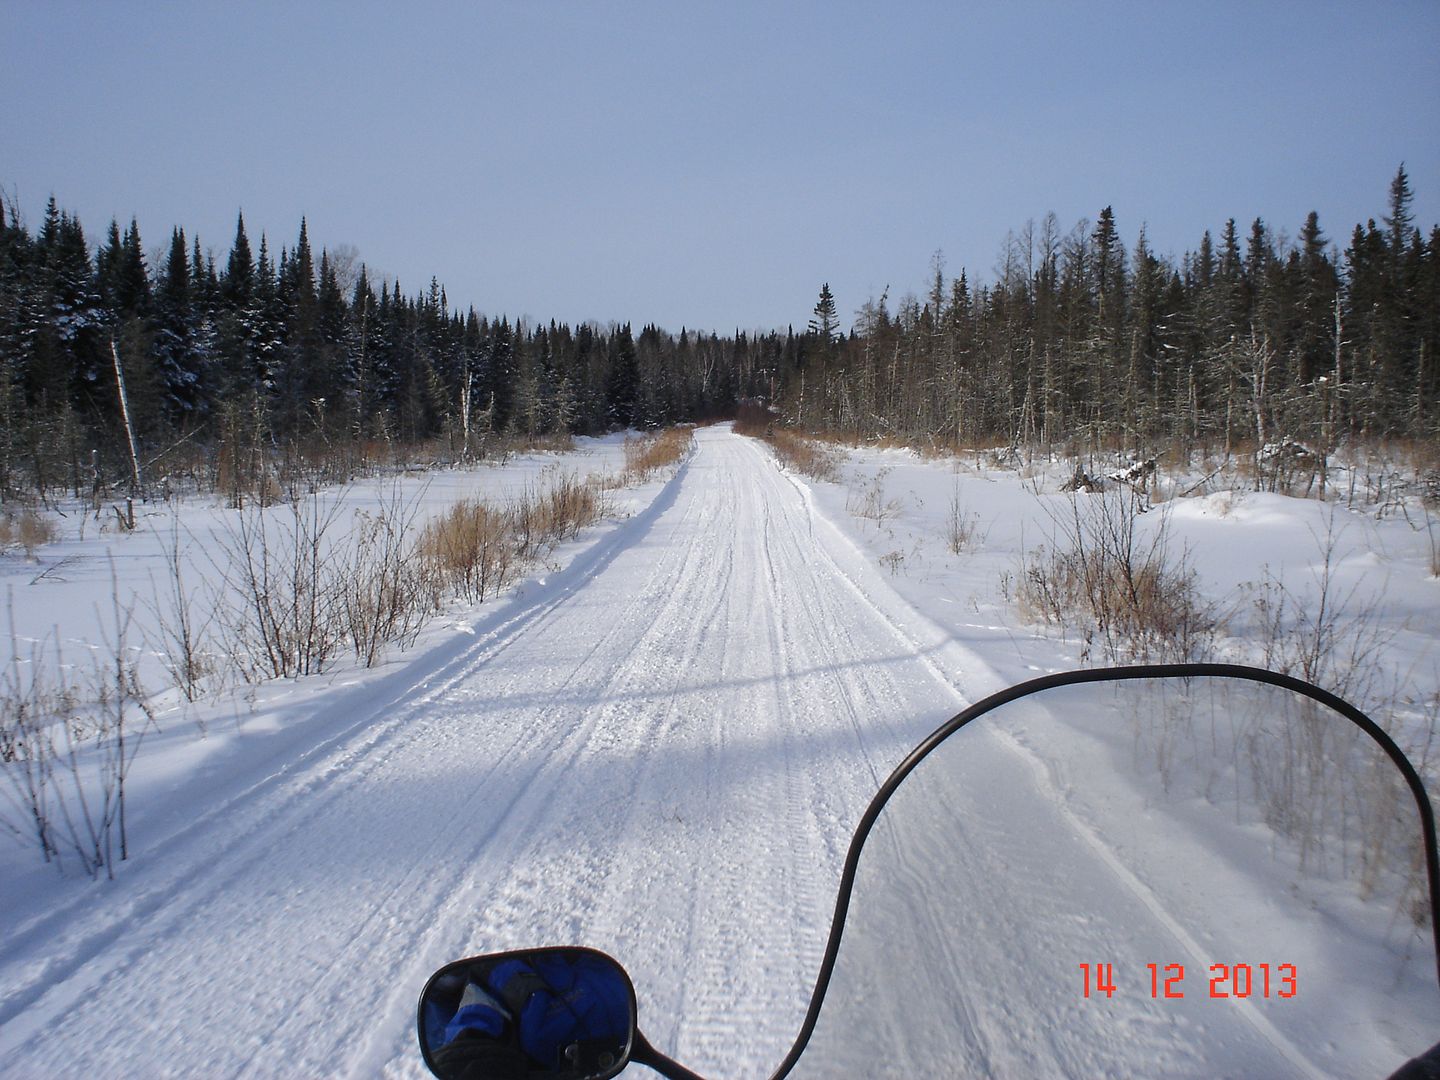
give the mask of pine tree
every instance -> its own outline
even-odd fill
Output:
[[[28,233],[20,224],[18,208],[0,193],[0,502],[8,501],[16,493],[22,448],[29,442],[34,418],[26,408],[25,389],[35,328],[38,322],[38,306],[34,291],[34,246]]]
[[[809,333],[819,339],[821,345],[828,349],[835,340],[839,325],[835,300],[827,282],[823,284],[808,327]]]
[[[117,298],[122,311],[141,317],[149,316],[151,301],[151,286],[136,222],[133,218],[123,237],[120,259],[116,271]]]
[[[113,415],[109,354],[105,312],[94,287],[94,274],[81,223],[62,211],[52,225],[49,214],[42,237],[43,322],[35,360],[43,370],[42,383],[53,391],[70,382],[69,402],[90,416]],[[51,406],[65,402],[64,394],[49,397]]]
[[[1386,226],[1388,245],[1392,261],[1398,260],[1409,244],[1414,227],[1413,215],[1411,211],[1413,196],[1403,162],[1391,183],[1389,193],[1389,214],[1383,219]]]
[[[201,379],[200,359],[195,344],[195,316],[192,305],[193,277],[183,231],[177,228],[173,232],[167,263],[156,300],[155,360],[163,388],[165,413],[170,423],[178,427],[191,423],[200,416],[206,404]]]
[[[318,422],[324,415],[326,399],[330,392],[326,375],[313,263],[306,222],[303,216],[295,251],[282,255],[282,268],[277,278],[277,314],[281,323],[275,368],[276,421],[281,430],[297,434],[303,424]]]
[[[228,260],[224,280],[226,298],[234,309],[242,309],[249,304],[252,293],[254,273],[254,263],[243,219],[243,212],[237,216],[236,234]]]
[[[482,342],[476,364],[479,394],[482,407],[490,411],[490,420],[493,430],[500,432],[507,428],[511,419],[514,388],[514,355],[510,327],[507,320],[502,319],[481,328]]]
[[[316,394],[325,400],[324,413],[327,417],[344,416],[348,399],[353,390],[350,370],[346,360],[348,313],[334,267],[326,251],[322,250],[316,299],[316,339],[317,354],[314,363],[314,375]]]
[[[1102,327],[1119,328],[1123,317],[1125,297],[1125,256],[1111,206],[1106,206],[1100,214],[1092,237],[1095,263],[1096,305],[1098,318]]]
[[[277,270],[268,250],[267,237],[262,232],[254,268],[251,301],[244,313],[248,336],[250,369],[256,386],[273,395],[276,389],[278,375],[283,363],[284,333],[284,304],[278,287]]]
[[[1311,210],[1300,233],[1299,269],[1301,276],[1297,328],[1293,347],[1296,359],[1294,378],[1298,384],[1307,385],[1332,366],[1334,347],[1334,311],[1339,283],[1337,272],[1327,252],[1328,243],[1318,222],[1318,214]]]
[[[1405,426],[1402,400],[1409,397],[1419,380],[1421,361],[1418,328],[1420,320],[1416,307],[1416,289],[1423,257],[1423,244],[1415,228],[1411,206],[1413,197],[1403,162],[1390,185],[1388,212],[1384,219],[1385,235],[1384,285],[1376,309],[1376,345],[1379,363],[1380,395],[1384,400],[1384,429],[1386,433],[1399,433]]]
[[[618,427],[633,427],[638,423],[639,383],[639,373],[637,356],[630,325],[626,323],[615,332],[610,341],[610,374],[607,384],[606,404],[608,417],[611,424]]]

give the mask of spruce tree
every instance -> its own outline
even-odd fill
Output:
[[[610,423],[617,427],[633,427],[638,423],[637,408],[639,401],[639,376],[638,361],[630,324],[626,323],[615,332],[610,343],[610,374],[607,384],[607,411]]]
[[[1334,346],[1334,307],[1340,282],[1327,250],[1328,242],[1319,224],[1317,212],[1311,210],[1300,233],[1299,269],[1301,277],[1294,350],[1296,358],[1295,379],[1298,384],[1307,385],[1332,367]]]
[[[154,346],[156,365],[162,382],[166,415],[172,426],[181,427],[193,422],[203,412],[204,404],[199,357],[195,344],[195,317],[192,305],[193,278],[183,231],[177,228],[173,232],[167,262],[156,300],[156,328]]]
[[[1412,210],[1413,194],[1410,188],[1408,176],[1402,163],[1391,183],[1389,191],[1389,212],[1384,219],[1389,249],[1392,260],[1397,260],[1409,244],[1414,227]]]
[[[1102,327],[1119,327],[1123,316],[1125,276],[1125,254],[1111,206],[1106,206],[1100,213],[1093,235],[1097,314]]]
[[[148,316],[151,302],[150,280],[145,261],[136,221],[133,217],[122,241],[122,250],[116,276],[119,303],[126,312],[142,317]]]
[[[252,293],[254,273],[254,263],[243,219],[243,212],[237,216],[236,234],[227,263],[224,281],[226,298],[234,309],[242,309],[249,304]]]
[[[835,340],[839,324],[835,300],[827,282],[823,284],[808,327],[809,333],[819,339],[821,345],[828,348]]]

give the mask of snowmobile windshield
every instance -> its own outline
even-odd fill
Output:
[[[1104,679],[1010,691],[959,716],[908,759],[872,807],[852,849],[842,934],[834,936],[806,1031],[777,1076],[1383,1076],[1440,1039],[1440,1005],[1424,818],[1404,771],[1336,698],[1244,669],[1210,667],[1160,677],[1137,668]],[[1428,723],[1420,709],[1383,717],[1382,725],[1425,771]]]

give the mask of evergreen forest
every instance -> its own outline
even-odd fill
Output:
[[[937,253],[924,295],[868,297],[848,330],[827,284],[804,329],[677,333],[654,326],[534,324],[452,307],[439,281],[407,296],[398,282],[376,283],[350,249],[314,252],[305,224],[277,254],[263,235],[253,247],[241,216],[223,261],[176,226],[161,259],[148,255],[136,225],[112,223],[98,245],[52,197],[34,232],[8,198],[0,208],[0,499],[94,494],[190,479],[213,490],[253,491],[278,469],[308,467],[340,479],[381,460],[460,461],[528,440],[724,417],[745,400],[762,399],[802,430],[921,444],[1039,446],[1054,449],[1243,453],[1285,437],[1325,450],[1348,440],[1435,440],[1440,427],[1440,225],[1425,233],[1414,218],[1411,184],[1402,165],[1391,182],[1383,214],[1332,239],[1312,211],[1293,237],[1258,218],[1242,230],[1232,218],[1177,260],[1151,251],[1143,229],[1127,245],[1111,207],[1065,230],[1053,213],[1008,235],[990,278],[948,277]]]

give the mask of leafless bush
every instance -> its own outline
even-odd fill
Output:
[[[1333,512],[1327,520],[1325,534],[1315,537],[1322,558],[1314,574],[1314,589],[1299,596],[1267,569],[1260,583],[1248,586],[1258,618],[1258,643],[1265,667],[1286,674],[1293,674],[1355,702],[1378,702],[1385,694],[1374,682],[1381,669],[1379,662],[1395,635],[1381,625],[1377,600],[1360,601],[1358,584],[1342,595],[1337,592],[1334,574],[1341,531]]]
[[[1311,698],[1276,688],[1219,680],[1203,680],[1160,696],[1135,696],[1129,709],[1137,754],[1148,754],[1164,792],[1181,803],[1197,797],[1217,807],[1230,803],[1236,825],[1264,824],[1274,837],[1276,851],[1289,851],[1301,871],[1318,877],[1347,879],[1364,899],[1383,896],[1400,915],[1421,924],[1429,913],[1415,904],[1428,894],[1410,791],[1384,752],[1345,718]],[[1401,724],[1385,711],[1371,710],[1377,721],[1395,737]],[[1411,747],[1414,760],[1424,762],[1429,746]]]
[[[158,640],[152,642],[173,683],[188,701],[194,702],[201,696],[205,682],[215,671],[215,661],[206,647],[218,602],[211,589],[202,599],[186,571],[177,519],[173,519],[170,535],[163,548],[166,566],[163,586],[152,582],[152,598],[147,602],[154,616]],[[209,611],[203,617],[199,610]]]
[[[10,615],[11,660],[0,679],[0,766],[4,772],[4,811],[0,818],[6,831],[22,842],[31,836],[48,863],[60,852],[52,820],[55,798],[53,778],[56,749],[52,730],[56,718],[68,715],[73,709],[70,689],[57,684],[46,667],[46,647],[42,644],[32,644],[27,656],[15,631],[11,606]]]
[[[347,646],[368,666],[378,662],[386,643],[411,644],[447,594],[482,603],[504,588],[528,561],[543,557],[556,544],[572,537],[605,514],[605,500],[598,484],[564,473],[547,486],[526,491],[514,504],[503,509],[473,500],[461,502],[420,529],[420,494],[406,501],[395,486],[376,511],[357,513],[353,528],[337,536],[346,499],[312,495],[269,510],[252,503],[235,515],[211,562],[223,582],[212,594],[216,629],[196,623],[177,552],[170,562],[170,593],[161,618],[163,654],[176,683],[192,700],[207,669],[202,637],[216,637],[235,670],[246,682],[319,673]]]
[[[739,407],[733,429],[736,433],[762,439],[770,443],[778,460],[781,464],[813,479],[823,481],[834,481],[839,477],[840,454],[836,448],[814,438],[808,438],[780,425],[780,415],[767,407],[756,402],[745,402]]]
[[[978,546],[980,539],[978,535],[979,517],[970,511],[962,496],[958,482],[952,490],[945,521],[945,539],[948,547],[952,554],[959,555]]]
[[[1303,871],[1351,878],[1363,898],[1382,893],[1393,898],[1400,913],[1413,918],[1426,883],[1415,845],[1408,788],[1386,758],[1348,723],[1312,700],[1292,693],[1248,691],[1216,709],[1225,719],[1224,731],[1191,732],[1184,727],[1192,713],[1185,708],[1146,711],[1135,719],[1138,741],[1151,749],[1163,786],[1169,791],[1178,759],[1190,754],[1192,774],[1209,770],[1199,793],[1212,800],[1228,789],[1242,816],[1251,811],[1293,850]],[[1328,689],[1366,711],[1424,766],[1430,755],[1440,700],[1421,701],[1408,677],[1386,681],[1384,658],[1395,633],[1383,626],[1376,600],[1362,599],[1357,587],[1341,593],[1335,580],[1341,530],[1333,513],[1323,534],[1316,537],[1320,555],[1311,589],[1292,588],[1267,570],[1262,581],[1242,587],[1254,614],[1250,642],[1263,666]]]
[[[212,561],[226,579],[216,616],[224,623],[228,653],[233,657],[242,676],[248,680],[293,677],[321,672],[344,643],[343,613],[339,602],[344,586],[327,535],[339,517],[343,500],[326,500],[313,496],[274,513],[254,506],[239,510],[220,544],[220,558]]]
[[[358,660],[371,667],[380,659],[383,646],[395,641],[406,647],[413,643],[428,617],[440,604],[442,586],[428,562],[411,557],[410,539],[419,515],[421,495],[405,501],[398,485],[393,485],[376,513],[358,512],[350,548],[343,558],[338,602],[342,629]]]
[[[1407,519],[1417,532],[1423,529],[1426,535],[1429,550],[1428,569],[1431,577],[1440,578],[1440,521],[1437,521],[1437,516],[1431,505],[1431,501],[1428,497],[1421,502],[1419,509],[1421,524],[1417,525],[1407,512]],[[1436,485],[1440,485],[1439,479]]]
[[[34,559],[35,551],[44,544],[53,543],[58,537],[58,531],[50,518],[41,515],[30,509],[25,509],[17,513],[8,512],[0,516],[0,552],[15,545],[22,549],[27,559]]]
[[[219,418],[219,442],[213,457],[214,469],[211,489],[225,492],[228,507],[242,511],[249,502],[258,502],[261,507],[273,505],[281,498],[281,488],[267,453],[270,434],[269,419],[262,398],[252,394],[249,399],[226,402]]]
[[[454,592],[471,602],[481,602],[503,589],[528,562],[545,556],[557,543],[576,538],[583,528],[601,519],[608,510],[599,482],[581,480],[572,473],[564,473],[544,488],[527,490],[507,508],[499,508],[478,500],[463,500],[424,527],[416,547],[419,563],[431,573],[441,589]]]
[[[558,478],[549,495],[554,522],[553,529],[557,537],[562,540],[576,540],[582,529],[601,520],[610,510],[609,504],[598,484],[583,482],[573,473],[565,473]]]
[[[1136,526],[1140,517],[1133,493],[1119,491],[1083,498],[1071,496],[1067,513],[1051,513],[1054,528],[1049,545],[1024,554],[1017,589],[1019,603],[1030,616],[1052,624],[1081,631],[1088,645],[1098,644],[1107,660],[1199,660],[1211,654],[1222,621],[1214,605],[1203,600],[1184,555],[1176,556],[1168,548],[1166,518],[1161,514],[1147,536]]]
[[[112,587],[112,620],[87,671],[67,665],[57,642],[34,644],[25,657],[10,617],[12,659],[0,681],[0,766],[5,782],[0,789],[0,824],[18,839],[32,838],[46,862],[59,862],[66,851],[73,852],[89,875],[114,877],[116,861],[130,857],[126,823],[126,781],[143,739],[155,722],[128,643],[132,612],[122,607]]]
[[[514,537],[516,561],[525,562],[542,555],[547,545],[545,513],[546,509],[544,496],[528,484],[519,497],[511,503],[508,513],[508,525]]]
[[[885,521],[900,511],[900,502],[886,497],[885,482],[891,470],[887,467],[879,470],[869,482],[850,491],[847,500],[847,510],[855,516],[874,521],[877,528],[883,528]]]

